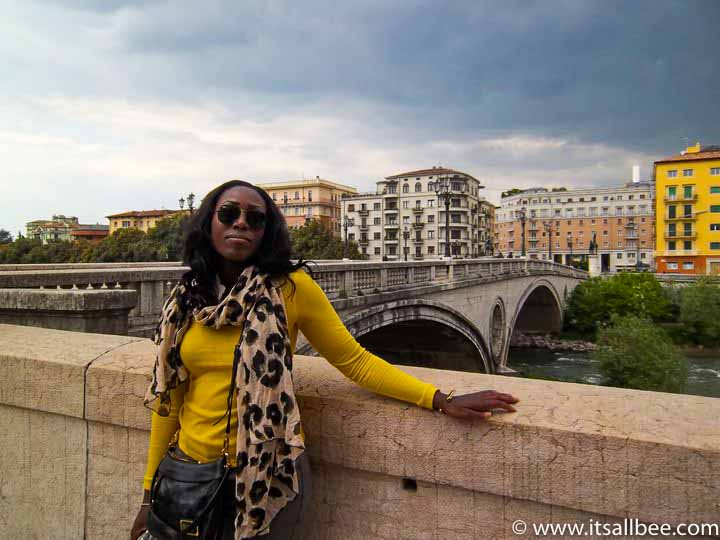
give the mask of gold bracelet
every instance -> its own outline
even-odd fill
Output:
[[[451,389],[450,391],[445,398],[447,402],[451,402],[454,397],[455,391],[455,389]]]

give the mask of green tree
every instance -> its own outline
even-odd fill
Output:
[[[718,346],[720,342],[720,285],[714,284],[706,279],[702,279],[695,283],[683,288],[680,293],[680,321],[684,326],[684,333],[692,342],[706,346]]]
[[[572,292],[568,300],[565,315],[565,324],[567,330],[579,333],[592,339],[601,325],[609,324],[613,315],[634,315],[656,321],[667,320],[672,315],[672,309],[666,293],[662,285],[651,273],[619,273],[607,279],[596,277],[579,284]]]
[[[24,238],[18,238],[10,244],[5,245],[4,249],[0,253],[0,263],[7,264],[21,264],[29,262],[27,259],[29,253],[34,249],[42,245],[41,240],[30,239],[22,237]]]
[[[598,361],[601,372],[606,379],[605,383],[611,386],[636,389],[679,393],[684,390],[687,380],[688,369],[686,360],[681,356],[664,330],[650,321],[633,316],[613,316],[610,326],[600,329],[598,336],[598,349],[593,352],[593,358]]]
[[[302,227],[290,229],[290,236],[293,258],[302,257],[306,259],[342,259],[344,255],[344,242],[333,234],[332,230],[321,221],[312,219],[306,222]],[[351,240],[348,244],[348,259],[364,259],[363,255],[359,252],[357,243]]]
[[[168,248],[159,242],[148,238],[144,232],[138,229],[129,228],[127,229],[119,229],[83,254],[83,262],[135,262],[164,261],[168,260]]]
[[[10,232],[6,230],[2,229],[0,229],[0,244],[8,244],[12,242],[13,238]]]
[[[185,213],[178,213],[164,219],[158,221],[155,226],[148,231],[147,236],[148,240],[164,246],[167,251],[167,260],[174,261],[181,261],[184,241],[184,228],[189,218],[189,214]]]

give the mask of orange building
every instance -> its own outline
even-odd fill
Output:
[[[130,211],[106,216],[110,223],[109,228],[109,234],[113,234],[117,230],[123,228],[137,228],[147,233],[152,228],[156,225],[157,221],[168,217],[180,212],[188,212],[181,210],[164,210]]]
[[[256,185],[266,191],[284,214],[288,227],[300,227],[313,218],[325,223],[331,228],[335,235],[340,236],[341,207],[340,202],[343,196],[356,195],[357,189],[316,177],[315,179],[306,179],[295,181],[264,183]]]
[[[565,264],[577,264],[587,261],[590,254],[598,254],[602,272],[613,272],[651,267],[653,260],[653,201],[654,189],[651,183],[636,180],[623,186],[550,190],[543,188],[528,189],[503,198],[496,216],[497,249],[505,256],[520,257],[524,255],[529,258],[551,260]]]
[[[659,273],[702,274],[720,274],[720,146],[702,146],[698,143],[678,155],[655,161],[656,199],[656,266]]]

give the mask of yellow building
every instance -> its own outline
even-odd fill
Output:
[[[257,186],[266,191],[284,214],[288,227],[299,227],[312,218],[327,223],[336,235],[340,237],[341,227],[341,209],[340,202],[343,195],[357,195],[357,189],[316,177],[315,179],[306,179],[295,181],[278,182],[257,184]]]
[[[137,228],[147,233],[149,229],[155,226],[158,221],[180,212],[184,212],[181,210],[166,210],[161,210],[137,211],[132,211],[106,216],[109,221],[109,234],[113,234],[117,230],[123,228]]]
[[[658,273],[707,274],[720,274],[720,146],[703,147],[698,143],[678,155],[655,161],[656,203],[656,233],[655,258]]]

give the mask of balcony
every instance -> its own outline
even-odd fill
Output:
[[[679,231],[674,233],[666,232],[664,236],[665,240],[686,240],[695,239],[698,233],[694,232]]]
[[[399,226],[400,225],[396,222],[389,222],[391,223],[386,223],[384,226],[385,229],[397,229]]]
[[[369,214],[369,209],[359,209],[358,212],[360,216],[368,216]]]
[[[413,207],[412,210],[414,213],[419,214],[423,212],[424,210],[424,208],[422,207]]]
[[[398,242],[398,238],[396,236],[395,238],[385,237],[384,242],[387,243],[396,243]]]
[[[670,216],[665,217],[666,222],[667,221],[687,221],[696,220],[697,218],[697,213],[690,213],[692,214],[679,215],[681,216],[676,215],[675,217],[668,217]]]
[[[665,203],[684,202],[697,202],[697,194],[693,194],[687,197],[685,195],[665,196],[663,200]]]
[[[385,208],[384,212],[386,213],[393,212],[398,212],[398,208],[396,206],[394,207],[389,207]]]
[[[357,242],[361,245],[368,245],[369,243],[369,239],[367,238],[362,238]]]
[[[422,238],[413,237],[412,240],[413,243],[419,244],[424,242],[424,239]]]
[[[369,229],[369,225],[365,224],[367,225],[360,225],[359,228],[362,231],[368,231]]]
[[[418,229],[422,228],[425,224],[424,222],[414,222],[413,221],[412,226],[414,229]]]

